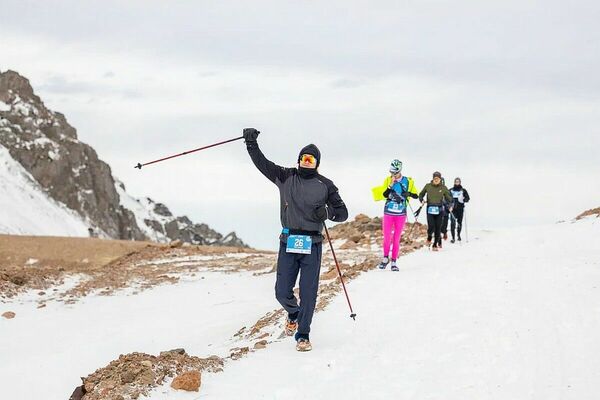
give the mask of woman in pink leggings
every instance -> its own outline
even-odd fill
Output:
[[[385,269],[390,261],[390,248],[391,250],[391,271],[398,271],[397,261],[400,251],[400,243],[403,231],[407,218],[407,203],[410,197],[414,198],[418,198],[418,192],[411,177],[402,176],[402,163],[398,160],[393,160],[390,167],[390,175],[384,181],[383,185],[373,189],[373,195],[376,201],[385,200],[384,215],[382,220],[383,240],[383,257],[382,261],[379,265],[379,269]]]

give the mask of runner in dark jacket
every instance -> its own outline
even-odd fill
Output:
[[[452,197],[446,186],[441,183],[441,173],[437,171],[433,173],[433,180],[424,187],[419,196],[419,199],[422,203],[427,195],[427,209],[428,232],[427,244],[430,245],[433,237],[434,239],[432,250],[437,251],[441,245],[441,231],[443,215],[442,214],[443,203],[444,199],[448,202],[452,202]]]
[[[462,224],[464,213],[465,203],[469,202],[470,197],[466,189],[463,188],[461,184],[461,180],[458,176],[454,181],[454,185],[450,192],[453,198],[453,211],[451,217],[451,232],[452,238],[451,243],[455,243],[455,232],[457,233],[457,237],[458,241],[461,241],[461,236]]]
[[[448,225],[451,213],[450,210],[452,203],[447,201],[446,198],[443,198],[442,203],[443,207],[442,208],[442,220],[441,233],[443,241],[447,240],[448,236],[447,231],[448,233]],[[441,178],[442,185],[446,186],[444,177]],[[442,247],[441,243],[439,247]]]
[[[308,351],[312,349],[309,339],[310,327],[316,303],[321,263],[323,237],[322,232],[324,221],[329,220],[343,223],[348,217],[348,211],[334,183],[317,172],[321,157],[319,149],[311,143],[299,152],[297,168],[286,168],[275,164],[267,159],[260,150],[257,139],[260,132],[253,128],[245,128],[243,134],[249,155],[260,172],[278,187],[280,194],[280,216],[283,229],[280,238],[280,246],[277,267],[277,276],[275,290],[277,299],[287,312],[286,334],[295,336],[298,351]],[[299,283],[300,289],[300,305],[293,291],[299,273]]]

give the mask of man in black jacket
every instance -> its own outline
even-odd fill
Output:
[[[470,197],[466,189],[463,188],[461,184],[461,180],[458,176],[454,182],[454,186],[450,189],[453,199],[453,207],[451,223],[451,230],[452,238],[451,243],[455,243],[455,230],[458,237],[458,241],[461,241],[461,234],[465,203],[469,202]]]
[[[305,147],[299,152],[297,168],[286,168],[275,164],[267,159],[260,150],[257,139],[260,132],[253,128],[245,128],[243,134],[248,152],[253,162],[260,172],[278,187],[280,194],[280,218],[283,229],[280,238],[280,243],[275,290],[276,298],[288,313],[285,330],[287,335],[295,335],[297,351],[309,351],[313,348],[309,339],[310,327],[316,304],[322,255],[322,227],[327,219],[338,222],[344,222],[348,217],[348,211],[334,183],[317,172],[321,157],[319,149],[313,143]],[[300,305],[293,291],[299,273]]]

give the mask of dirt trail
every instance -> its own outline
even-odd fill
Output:
[[[150,242],[144,242],[113,240],[108,240],[89,238],[55,237],[28,236],[0,235],[0,268],[24,266],[53,267],[68,269],[75,269],[79,271],[104,265],[128,254],[149,247],[160,247],[160,245]]]
[[[40,297],[40,305],[49,300],[59,300],[71,303],[92,292],[97,292],[102,295],[110,295],[116,290],[133,287],[142,290],[164,283],[176,283],[182,273],[192,273],[201,269],[219,268],[226,258],[229,270],[260,270],[270,261],[258,262],[263,257],[269,257],[272,253],[239,248],[208,246],[186,246],[179,243],[168,245],[154,243],[86,238],[45,237],[0,235],[0,299],[13,297],[28,290],[38,290],[43,293],[49,289],[56,290],[57,286],[64,284],[66,279],[74,276],[78,276],[78,281],[73,287],[67,288],[61,293],[56,293],[52,298]],[[243,253],[243,257],[235,257],[231,255]]]
[[[77,276],[73,284],[50,296],[40,294],[39,306],[43,307],[48,300],[72,303],[89,294],[111,295],[122,289],[144,290],[160,284],[174,284],[183,276],[193,276],[196,272],[211,270],[227,273],[250,271],[257,275],[275,272],[276,253],[242,248],[172,245],[91,239],[0,236],[0,300],[31,289],[55,289],[69,277]],[[276,309],[260,318],[251,326],[242,328],[228,340],[232,347],[228,357],[203,359],[183,354],[176,361],[158,356],[134,353],[123,356],[83,380],[84,386],[79,389],[86,399],[105,399],[109,392],[117,398],[138,398],[152,388],[163,384],[167,377],[189,369],[218,371],[229,362],[265,348],[271,343],[280,340],[286,315],[282,309]],[[358,215],[354,221],[339,225],[330,230],[344,278],[347,282],[376,267],[381,252],[381,219]],[[322,311],[342,289],[328,243],[324,242],[323,262],[317,311]],[[425,226],[416,224],[411,238],[403,237],[402,255],[424,246],[425,241]],[[407,233],[413,225],[408,224]]]

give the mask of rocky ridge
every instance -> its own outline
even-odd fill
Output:
[[[29,81],[14,71],[0,72],[0,145],[8,150],[11,157],[22,165],[39,184],[46,195],[79,214],[89,229],[90,236],[119,239],[165,242],[176,240],[202,245],[221,245],[245,247],[244,243],[233,233],[222,235],[204,224],[197,224],[184,216],[174,216],[165,204],[155,202],[148,198],[136,199],[127,194],[124,184],[114,178],[109,165],[101,160],[93,148],[79,140],[76,129],[70,125],[63,114],[48,109],[34,91]]]

